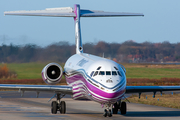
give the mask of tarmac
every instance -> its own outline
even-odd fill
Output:
[[[16,91],[0,91],[0,120],[11,120],[9,119],[18,120],[24,119],[27,120],[32,120],[36,119],[41,120],[48,119],[59,120],[81,120],[79,119],[88,120],[93,120],[110,119],[114,120],[118,119],[125,120],[145,120],[143,119],[150,120],[161,120],[159,119],[167,120],[171,119],[172,120],[180,120],[180,109],[175,109],[163,107],[154,106],[148,105],[131,103],[127,103],[127,113],[126,115],[122,115],[119,113],[110,117],[103,117],[103,114],[104,108],[102,108],[100,104],[92,101],[79,101],[73,100],[69,95],[64,98],[61,99],[66,102],[66,114],[60,114],[59,112],[56,114],[51,114],[51,102],[48,102],[50,98],[55,94],[51,93],[40,93],[39,98],[36,98],[36,93],[34,92],[25,92],[23,97],[21,97],[21,94]],[[57,98],[53,98],[54,101]]]

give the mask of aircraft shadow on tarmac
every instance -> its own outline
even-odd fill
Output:
[[[142,111],[135,112],[131,111],[133,112],[127,112],[127,114],[122,116],[133,117],[180,117],[180,111],[147,111],[143,112],[145,111],[140,112]],[[101,113],[87,112],[83,111],[85,112],[80,111],[82,112],[76,113],[72,112],[74,113],[69,112],[66,114],[103,114]],[[117,115],[121,115],[119,112]]]
[[[142,111],[143,112],[140,111],[136,112],[127,112],[127,114],[123,116],[134,117],[176,117],[180,116],[180,111],[144,111],[146,112]]]
[[[81,113],[72,113],[69,112],[65,114],[91,114],[89,115],[94,114],[101,114],[102,116],[102,113],[87,113],[89,112]]]

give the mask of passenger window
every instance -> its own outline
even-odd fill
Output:
[[[94,71],[92,71],[90,75],[92,78],[92,76],[94,73]]]
[[[106,71],[106,75],[111,75],[111,71]]]
[[[105,75],[105,72],[104,71],[100,71],[99,74],[100,75]]]
[[[96,71],[93,77],[97,75],[98,73],[98,71]]]
[[[117,75],[117,72],[116,71],[112,71],[112,75]]]
[[[118,70],[117,72],[119,76],[122,76],[120,72]]]

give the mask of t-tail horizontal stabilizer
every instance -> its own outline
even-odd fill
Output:
[[[83,52],[82,40],[81,39],[80,22],[80,17],[109,17],[126,16],[144,16],[143,14],[139,13],[133,13],[115,12],[108,12],[100,11],[88,10],[80,9],[80,5],[76,4],[75,3],[74,9],[70,7],[54,8],[48,8],[44,10],[40,10],[26,11],[8,11],[4,12],[4,15],[13,15],[30,16],[41,16],[58,17],[74,17],[75,25],[75,33],[76,49],[76,53],[78,54]]]
[[[43,16],[60,17],[76,17],[76,13],[75,13],[73,8],[69,7],[62,7],[60,8],[47,8],[44,10],[38,10],[24,11],[26,10],[20,11],[6,11],[5,10],[4,15],[14,15],[31,16]],[[106,12],[102,11],[88,10],[80,9],[80,17],[108,17],[125,16],[145,16],[141,13],[134,13],[118,12]]]
[[[76,17],[75,13],[73,12],[73,8],[69,7],[63,7],[61,8],[47,8],[44,10],[38,10],[24,11],[26,10],[20,11],[8,11],[4,12],[4,15],[15,15],[30,16],[42,16],[57,17]]]

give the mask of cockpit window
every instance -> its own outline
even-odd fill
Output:
[[[95,72],[93,77],[97,75],[98,73],[98,71]]]
[[[116,71],[112,71],[112,75],[117,75],[117,72]]]
[[[101,66],[96,69],[98,70],[102,69],[101,68]]]
[[[92,76],[94,73],[94,71],[92,71],[90,75],[92,78]]]
[[[111,71],[106,71],[106,75],[111,75]]]
[[[122,65],[120,65],[124,72],[126,75],[126,70],[124,66]]]
[[[117,70],[119,69],[117,67],[113,67]]]
[[[117,72],[119,76],[122,76],[120,72],[118,70]]]
[[[100,75],[105,75],[105,72],[104,71],[100,71],[99,74]]]

